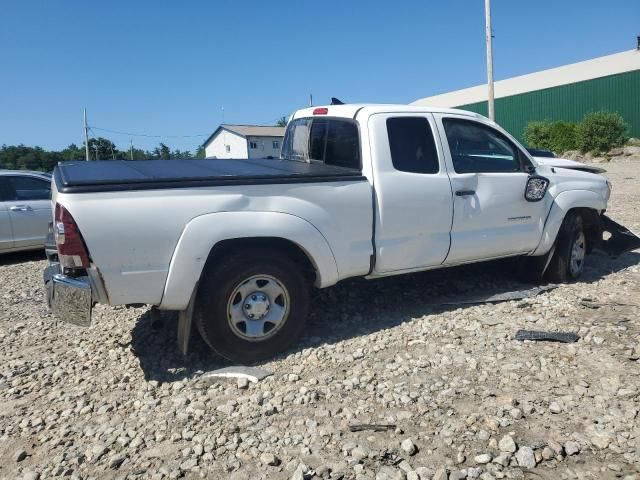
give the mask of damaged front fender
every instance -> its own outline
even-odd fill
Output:
[[[598,248],[614,258],[626,252],[640,248],[640,237],[630,230],[614,221],[604,214],[600,216],[601,229],[603,233],[608,232],[610,236],[606,239],[603,238],[598,247]]]

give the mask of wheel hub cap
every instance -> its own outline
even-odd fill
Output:
[[[255,275],[240,282],[232,292],[227,305],[227,318],[229,327],[235,335],[245,340],[255,342],[265,340],[275,334],[285,324],[289,314],[290,302],[288,290],[278,279],[269,275]]]
[[[270,302],[267,296],[264,292],[258,291],[250,294],[244,303],[244,312],[246,317],[251,320],[255,319],[258,320],[263,318],[268,313],[270,306]]]

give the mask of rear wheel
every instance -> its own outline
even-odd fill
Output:
[[[576,213],[570,212],[565,218],[558,234],[556,248],[547,270],[547,277],[552,281],[560,283],[578,279],[584,271],[584,264],[587,251],[587,241],[582,217]]]
[[[309,305],[309,286],[300,266],[284,253],[277,251],[240,253],[226,258],[218,264],[208,267],[199,288],[194,314],[194,319],[203,338],[216,353],[230,360],[245,363],[251,363],[271,357],[283,351],[293,343],[303,331]]]

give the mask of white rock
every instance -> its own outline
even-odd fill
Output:
[[[564,448],[565,451],[568,456],[571,456],[579,453],[581,449],[578,443],[574,441],[569,441],[565,443]]]
[[[511,435],[506,435],[501,438],[498,444],[498,446],[501,452],[515,453],[517,449],[517,446]]]
[[[417,453],[417,448],[413,441],[410,439],[406,439],[401,442],[401,447],[404,452],[411,456]]]
[[[558,402],[554,401],[549,404],[549,410],[551,413],[558,414],[562,412],[562,408]]]
[[[262,464],[270,466],[275,466],[279,465],[280,461],[278,457],[271,453],[265,452],[260,455],[260,460]]]
[[[515,456],[519,466],[530,469],[535,467],[536,463],[535,456],[533,450],[529,447],[525,446],[521,446],[516,453]]]
[[[491,454],[485,453],[484,454],[480,454],[475,456],[474,458],[474,462],[478,464],[487,464],[491,462],[492,458]]]

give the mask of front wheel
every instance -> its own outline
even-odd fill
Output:
[[[242,363],[253,363],[273,356],[285,350],[299,337],[304,328],[309,306],[309,286],[300,266],[285,254],[275,251],[257,253],[235,254],[208,268],[200,285],[194,312],[194,320],[204,340],[218,354],[230,360]]]
[[[550,280],[559,283],[565,282],[578,279],[584,271],[585,258],[587,251],[587,241],[582,217],[576,213],[569,213],[565,218],[559,232],[555,251],[547,270],[547,275]]]

